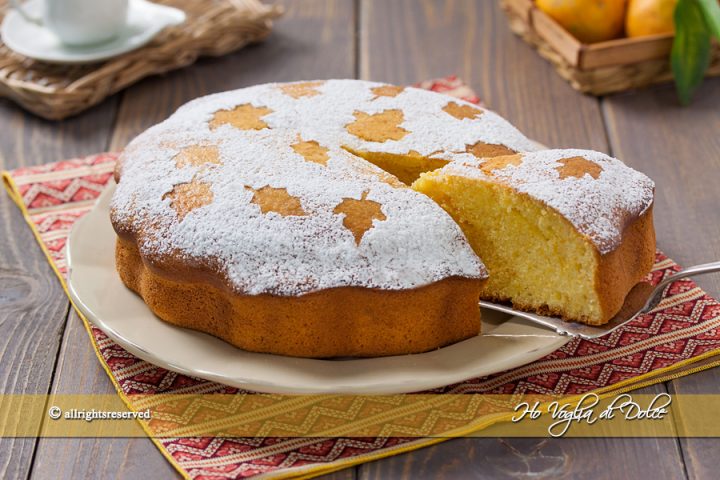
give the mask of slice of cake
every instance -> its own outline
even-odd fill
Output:
[[[441,169],[422,174],[412,187],[438,202],[459,224],[476,252],[489,269],[489,278],[481,290],[481,298],[511,302],[515,308],[551,315],[595,325],[606,323],[618,312],[629,290],[649,272],[654,262],[655,242],[652,211],[654,186],[650,179],[619,161],[601,153],[583,150],[551,150],[479,160],[470,158],[450,163]]]

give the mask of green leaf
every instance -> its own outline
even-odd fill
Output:
[[[676,32],[671,53],[671,64],[674,75],[676,87],[680,102],[684,105],[689,104],[694,92],[701,83],[710,61],[711,35],[704,19],[703,11],[700,6],[698,0],[679,0],[674,13]]]
[[[717,0],[696,0],[702,10],[706,24],[708,28],[714,37],[720,40],[720,5]]]

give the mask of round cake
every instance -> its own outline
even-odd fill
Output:
[[[623,245],[624,232],[643,220],[640,244],[654,247],[651,210],[653,182],[618,161],[583,151],[537,157],[544,188],[524,188],[528,183],[525,173],[494,175],[494,170],[518,168],[516,158],[532,159],[538,147],[498,115],[469,103],[425,90],[354,80],[330,80],[257,86],[200,98],[181,107],[174,115],[135,138],[120,156],[116,172],[118,185],[111,204],[111,221],[118,235],[116,254],[118,273],[128,287],[139,294],[157,316],[173,324],[210,333],[246,350],[304,357],[372,356],[422,352],[480,334],[479,296],[514,301],[487,289],[488,273],[481,259],[491,242],[476,241],[475,220],[461,212],[462,197],[473,189],[465,185],[460,192],[449,178],[466,177],[475,185],[494,183],[532,199],[569,222],[570,228],[598,261],[587,274],[603,285],[609,281],[596,272],[601,262]],[[547,190],[567,191],[566,176],[581,180],[586,192],[612,192],[612,199],[583,215],[568,213],[574,206],[560,195],[548,195]],[[621,259],[637,254],[639,258],[622,282],[638,281],[649,269],[646,250],[638,253],[635,241]],[[598,318],[572,312],[566,318],[602,324],[615,306],[602,307]],[[628,173],[625,180],[634,186],[626,195],[615,195],[614,181]],[[598,225],[616,240],[609,244],[585,227]],[[579,166],[577,157],[591,163],[611,161],[613,168]],[[565,173],[558,171],[566,158],[575,158]],[[482,180],[462,169],[485,171]],[[542,310],[543,300],[521,307]],[[614,298],[631,287],[621,284]]]

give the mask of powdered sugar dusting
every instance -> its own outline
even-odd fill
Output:
[[[201,116],[208,120],[215,111],[231,109],[240,104],[249,103],[258,108],[265,107],[274,111],[261,119],[273,129],[291,130],[300,134],[302,138],[315,140],[322,144],[347,146],[352,150],[403,154],[413,150],[425,156],[453,158],[455,154],[465,152],[466,146],[481,142],[505,146],[517,152],[537,151],[537,146],[508,122],[493,112],[461,100],[425,90],[407,87],[394,97],[376,95],[371,89],[386,84],[353,80],[329,80],[314,88],[320,95],[295,99],[283,92],[280,84],[269,84],[203,97],[186,104],[173,116],[197,121]],[[355,112],[374,114],[397,109],[404,113],[404,120],[399,126],[410,133],[399,140],[371,142],[347,132],[347,126],[356,121]],[[469,106],[484,113],[477,118],[459,120],[443,110],[449,103]]]
[[[595,243],[602,254],[613,250],[619,242],[625,222],[645,211],[652,202],[653,184],[647,177],[600,153],[578,150],[535,151],[538,147],[498,115],[452,97],[413,88],[395,89],[392,95],[377,95],[383,84],[352,80],[328,80],[287,88],[288,84],[267,84],[204,97],[182,106],[174,115],[135,138],[121,158],[121,179],[112,202],[111,219],[118,230],[134,234],[145,261],[156,262],[173,255],[191,265],[210,266],[238,293],[292,296],[335,287],[353,286],[393,290],[420,287],[451,276],[483,278],[488,275],[455,221],[429,198],[392,180],[384,171],[344,150],[405,154],[411,152],[452,161],[443,172],[497,179],[554,207]],[[524,153],[523,162],[484,174],[478,167],[483,161],[465,152],[478,142]],[[182,203],[183,188],[168,196],[177,184],[210,185],[210,204],[185,202],[193,208],[181,217],[172,207],[172,200]],[[603,167],[598,177],[576,173],[583,163],[573,162],[560,180],[560,160],[577,155]],[[256,192],[280,192],[287,204],[263,209]],[[359,119],[371,127],[376,120],[391,123],[363,139],[363,128],[347,128]],[[360,215],[359,229],[352,230],[348,215]],[[364,202],[371,208],[366,217],[354,210]],[[204,152],[206,160],[192,161],[192,152]]]
[[[122,156],[121,178],[112,203],[112,223],[134,233],[145,260],[152,262],[169,255],[179,256],[194,265],[210,259],[231,288],[244,294],[298,295],[328,288],[350,286],[385,289],[417,288],[451,276],[483,278],[488,274],[453,219],[430,199],[406,187],[382,181],[385,172],[345,151],[342,147],[403,153],[412,150],[425,154],[441,151],[463,151],[466,144],[481,141],[506,144],[515,150],[530,150],[535,146],[505,121],[486,111],[477,119],[457,119],[441,110],[449,101],[461,102],[439,94],[408,88],[395,97],[377,97],[370,89],[383,84],[341,80],[323,82],[312,88],[320,94],[292,97],[274,83],[205,97],[184,105],[173,116],[137,137]],[[354,120],[354,111],[370,113],[401,108],[404,114],[403,128],[410,132],[403,140],[378,143],[363,140],[347,132],[346,126]],[[212,202],[189,211],[181,220],[166,196],[176,185],[193,181],[211,185]],[[381,212],[359,239],[343,223],[346,214],[334,212],[348,198],[380,203]],[[293,208],[304,215],[283,215],[270,210],[263,214],[252,195],[264,187],[281,189],[300,203]],[[231,111],[239,105],[261,117],[263,128],[242,129],[243,122],[214,121],[217,110]],[[197,164],[173,160],[185,149],[198,145],[216,148],[219,161]],[[291,145],[311,141],[328,151],[322,162],[309,161]]]
[[[499,181],[547,204],[568,219],[576,229],[588,237],[603,255],[610,252],[619,246],[623,231],[627,224],[642,214],[652,205],[654,196],[654,184],[651,179],[627,166],[621,161],[599,152],[575,149],[549,150],[522,154],[522,162],[516,165],[510,164],[500,169],[491,170],[490,175],[479,168],[484,162],[468,155],[444,167],[437,174],[458,175],[493,181]],[[577,157],[589,162],[566,162]],[[572,169],[574,163],[586,168],[587,173],[580,168]]]

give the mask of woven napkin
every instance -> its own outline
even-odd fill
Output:
[[[467,393],[527,395],[535,394],[561,398],[591,392],[611,394],[678,377],[720,364],[714,357],[720,353],[720,304],[689,279],[671,283],[658,309],[603,337],[593,340],[575,339],[543,358],[519,368],[485,377],[476,378],[431,391],[436,395]],[[185,478],[207,477],[226,479],[260,476],[266,477],[313,476],[440,442],[443,438],[425,438],[416,433],[411,436],[341,437],[310,438],[278,436],[253,436],[240,438],[217,436],[152,438],[160,451]],[[110,180],[117,154],[106,153],[2,173],[4,182],[10,195],[21,210],[64,286],[66,273],[65,244],[72,225],[93,207],[94,202]],[[133,356],[83,319],[98,357],[120,395],[131,409],[140,410],[144,401],[170,393],[219,393],[235,395],[242,410],[242,399],[259,395],[166,370]],[[479,102],[475,94],[455,76],[421,83],[420,87]],[[679,270],[679,266],[658,251],[650,280],[654,283]],[[460,420],[447,429],[449,437],[456,431],[476,431],[487,425],[471,414],[463,428]],[[354,420],[351,408],[358,410],[354,404],[344,412],[350,424]],[[142,424],[148,433],[155,432],[158,425]],[[386,407],[385,413],[393,417],[393,406]],[[304,409],[301,415],[310,415],[311,409]],[[403,416],[398,405],[397,419]]]

